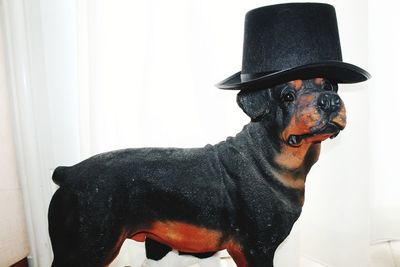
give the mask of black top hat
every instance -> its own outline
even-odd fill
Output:
[[[335,9],[332,5],[317,3],[290,3],[261,7],[250,11],[246,14],[245,23],[242,70],[216,85],[219,89],[260,89],[297,79],[326,78],[338,83],[355,83],[364,81],[370,78],[370,74],[359,67],[342,61],[342,57]]]

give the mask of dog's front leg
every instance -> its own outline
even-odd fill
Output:
[[[249,266],[259,267],[263,266],[264,267],[273,267],[273,261],[275,252],[277,248],[277,245],[268,244],[266,243],[264,238],[264,240],[260,240],[253,243],[256,243],[248,249],[248,258]]]
[[[265,216],[253,216],[248,218],[257,218],[257,221],[253,220],[242,220],[243,224],[238,226],[236,230],[236,234],[227,249],[230,255],[231,255],[238,267],[273,267],[273,261],[275,252],[278,247],[290,232],[295,216],[290,214],[284,217],[284,213],[271,213],[265,212],[262,214],[268,214]]]
[[[264,241],[267,239],[261,240],[261,239],[256,240],[252,240],[247,242],[241,242],[240,246],[236,246],[228,248],[228,252],[231,256],[235,262],[238,267],[273,267],[273,261],[274,255],[277,245],[272,245]],[[256,237],[260,238],[260,236]]]

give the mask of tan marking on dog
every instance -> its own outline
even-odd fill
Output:
[[[171,221],[158,221],[153,223],[149,229],[138,232],[133,235],[130,239],[143,242],[148,237],[158,242],[169,246],[179,251],[191,253],[200,253],[220,250],[225,249],[220,243],[222,235],[219,231],[208,229],[204,227],[194,225],[181,222]]]
[[[229,254],[232,258],[238,267],[248,267],[248,264],[245,256],[240,245],[237,243],[233,241],[229,241],[226,248]]]
[[[286,172],[281,172],[273,170],[272,169],[272,173],[274,177],[278,179],[285,187],[293,189],[297,189],[300,190],[305,188],[305,175],[303,175],[300,177],[298,177],[294,178],[293,176]]]
[[[310,128],[304,123],[302,123],[302,121],[304,122],[304,119],[300,119],[296,117],[292,117],[290,122],[289,123],[289,124],[282,133],[282,141],[283,139],[286,143],[291,135],[301,135],[307,133],[307,132]]]
[[[308,109],[304,110],[308,112],[303,112],[298,116],[294,117],[295,123],[294,129],[292,129],[295,133],[297,129],[301,134],[309,133],[310,129],[315,126],[317,122],[321,120],[321,116],[317,109],[313,107],[311,108],[306,108]]]
[[[293,80],[295,81],[291,81],[287,83],[296,90],[300,90],[302,88],[302,84],[303,84],[302,80]]]
[[[150,229],[137,232],[130,238],[136,241],[143,242],[148,237],[160,243],[167,245],[176,250],[188,253],[201,253],[221,250],[226,249],[237,265],[239,267],[248,267],[248,263],[241,247],[236,241],[230,240],[221,244],[222,235],[219,231],[207,229],[207,228],[185,223],[173,221],[157,221],[151,225]]]
[[[332,122],[336,123],[342,127],[344,128],[346,126],[347,122],[346,113],[346,109],[344,104],[342,101],[341,108],[338,113],[337,116],[332,119]]]
[[[275,162],[281,167],[288,170],[293,170],[298,169],[302,166],[305,157],[309,149],[312,144],[310,143],[304,143],[298,147],[294,147],[287,145],[283,145],[282,149],[279,154],[277,154],[275,158]],[[281,182],[290,187],[298,188],[298,184],[297,182],[293,184],[293,178],[283,175],[277,175],[281,177]]]
[[[309,168],[316,162],[318,161],[320,150],[321,145],[319,144],[306,143],[298,147],[292,147],[288,145],[284,145],[281,152],[275,157],[275,162],[282,168],[288,170],[297,170],[298,174],[294,177],[293,172],[287,171],[276,171],[272,170],[275,177],[284,185],[289,188],[298,189],[304,189],[306,177],[308,173],[309,169],[304,169],[304,163],[307,156],[312,157],[308,159],[308,163],[310,164]]]
[[[130,238],[131,239],[138,242],[144,242],[146,239],[146,232],[145,232],[139,231],[141,232],[138,232],[132,235]]]
[[[313,143],[320,142],[324,141],[332,136],[332,133],[328,133],[324,134],[320,134],[306,138],[305,141],[306,142]]]
[[[305,195],[303,194],[300,198],[300,202],[303,207],[305,200]]]

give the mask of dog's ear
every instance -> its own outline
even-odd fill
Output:
[[[243,90],[238,93],[237,98],[237,102],[240,107],[252,120],[252,121],[256,121],[260,120],[263,116],[269,112],[269,98],[268,89],[266,90],[248,90],[250,91]]]

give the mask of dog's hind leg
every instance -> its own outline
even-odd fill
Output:
[[[78,203],[75,195],[65,188],[59,188],[53,196],[51,201],[48,214],[49,230],[50,237],[53,250],[54,257],[52,265],[54,267],[70,266],[70,265],[78,260],[79,251],[77,251],[78,247],[79,225]]]
[[[52,267],[89,267],[101,267],[109,265],[117,255],[126,237],[124,232],[110,219],[103,217],[101,221],[95,221],[94,217],[88,216],[82,216],[79,212],[79,202],[75,194],[66,188],[60,187],[54,195],[50,204],[48,218],[49,216],[49,230],[54,256]]]
[[[151,239],[152,238],[146,238],[145,242],[146,256],[147,259],[153,260],[157,261],[163,258],[169,252],[173,249],[172,248],[166,245],[160,243]]]

